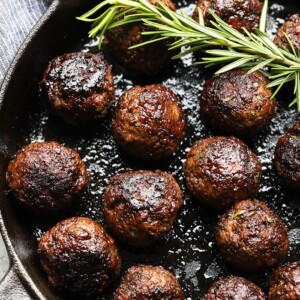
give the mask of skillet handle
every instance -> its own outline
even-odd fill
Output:
[[[29,300],[33,298],[28,294],[28,293],[24,287],[15,269],[13,264],[12,263],[9,270],[3,279],[0,283],[0,300]]]

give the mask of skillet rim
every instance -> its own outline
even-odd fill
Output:
[[[28,291],[33,298],[36,299],[46,300],[47,298],[43,295],[38,286],[29,275],[16,252],[13,246],[12,239],[9,234],[6,228],[3,217],[2,211],[0,208],[0,229],[8,251],[11,263],[10,264],[10,268],[5,276],[0,283],[0,292],[1,290],[1,284],[10,276],[8,275],[12,273],[16,274],[15,278],[19,278]],[[6,93],[11,81],[15,74],[15,70],[19,63],[19,62],[27,48],[30,47],[31,41],[35,38],[39,31],[51,18],[56,11],[60,9],[64,2],[68,2],[64,0],[54,0],[50,6],[42,16],[27,36],[19,49],[10,66],[5,76],[3,82],[1,87],[0,85],[0,112],[6,96]],[[270,3],[278,1],[271,0]],[[0,297],[1,300],[1,294]]]
[[[0,208],[0,229],[8,254],[10,262],[9,269],[0,283],[0,290],[2,284],[6,281],[10,282],[19,279],[25,288],[28,293],[36,299],[46,300],[34,282],[31,278],[23,265],[20,260],[14,248],[10,237],[7,231],[6,226],[3,219],[2,211]],[[16,66],[17,66],[24,53],[24,52],[38,33],[40,29],[51,17],[59,8],[63,0],[53,0],[52,4],[49,7],[41,17],[29,33],[20,47],[15,56],[3,80],[0,91],[0,111],[2,108],[2,106],[6,97],[6,93],[10,83],[15,73]],[[13,272],[16,276],[10,276]]]

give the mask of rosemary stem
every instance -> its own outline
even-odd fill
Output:
[[[146,47],[150,43],[168,39],[173,40],[168,50],[181,49],[180,53],[173,58],[179,58],[195,51],[201,51],[208,54],[199,64],[210,66],[222,65],[222,67],[217,73],[225,72],[237,68],[245,68],[252,72],[268,68],[269,72],[265,73],[271,81],[269,87],[277,87],[275,94],[279,91],[284,84],[293,80],[295,84],[295,99],[290,105],[297,104],[300,113],[300,56],[287,35],[285,36],[292,50],[282,49],[275,45],[272,39],[265,33],[268,14],[268,0],[264,2],[259,28],[250,33],[246,30],[242,33],[236,30],[226,23],[211,10],[212,19],[210,28],[204,24],[203,12],[199,9],[199,23],[182,11],[175,12],[170,9],[160,0],[156,0],[159,5],[153,5],[147,0],[105,0],[77,19],[86,22],[92,22],[92,27],[89,33],[92,38],[99,34],[99,47],[106,30],[136,22],[143,22],[148,31],[141,33],[147,37],[155,37],[139,44],[131,46],[130,49],[142,46]],[[97,17],[92,17],[99,13]]]

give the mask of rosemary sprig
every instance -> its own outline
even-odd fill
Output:
[[[195,21],[182,10],[175,12],[171,10],[159,0],[159,7],[154,6],[147,0],[105,0],[77,19],[92,23],[92,28],[88,35],[93,38],[99,35],[99,46],[100,48],[103,36],[108,29],[136,22],[142,22],[150,29],[142,33],[150,38],[144,42],[131,47],[131,49],[159,41],[176,38],[174,42],[169,45],[169,50],[181,50],[181,52],[173,57],[175,59],[180,58],[192,52],[199,51],[203,52],[202,61],[197,63],[207,67],[225,65],[216,73],[222,73],[237,68],[249,69],[249,73],[260,70],[270,79],[269,88],[277,87],[272,97],[275,97],[284,84],[294,81],[294,90],[295,98],[289,106],[296,104],[300,113],[300,54],[293,46],[288,36],[285,36],[292,50],[278,48],[266,32],[266,25],[268,10],[268,0],[264,2],[259,28],[250,33],[246,29],[243,34],[231,27],[217,16],[214,12],[210,11],[212,16],[211,27],[207,27],[204,22],[203,12],[199,9],[199,22]],[[133,14],[127,14],[132,11],[136,12]]]

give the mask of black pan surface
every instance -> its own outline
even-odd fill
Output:
[[[187,127],[187,135],[179,150],[169,159],[160,164],[146,164],[128,157],[119,150],[110,134],[110,124],[114,108],[103,121],[90,126],[70,127],[58,119],[49,116],[37,98],[38,83],[42,74],[50,59],[61,54],[80,50],[98,52],[94,41],[86,40],[87,25],[76,21],[75,17],[94,5],[97,1],[64,0],[55,2],[47,16],[38,25],[37,32],[27,40],[27,46],[22,50],[9,76],[9,82],[5,82],[0,101],[0,207],[3,220],[2,229],[12,255],[19,261],[23,276],[26,281],[31,279],[41,295],[47,299],[75,299],[58,293],[48,286],[45,274],[41,270],[36,255],[36,246],[41,234],[61,220],[74,215],[89,217],[104,225],[101,209],[102,194],[111,176],[127,169],[162,169],[174,175],[184,192],[184,206],[172,230],[161,243],[148,250],[136,250],[119,244],[120,252],[123,259],[123,273],[131,266],[141,263],[146,264],[161,265],[176,275],[182,285],[186,299],[199,299],[218,277],[236,273],[226,267],[217,251],[214,240],[214,228],[219,216],[215,213],[199,205],[197,201],[191,198],[186,189],[182,167],[188,150],[196,140],[219,134],[211,129],[200,119],[198,97],[206,77],[212,74],[194,65],[196,58],[192,55],[178,61],[168,70],[158,78],[133,78],[126,74],[104,54],[113,66],[116,90],[116,102],[121,93],[136,84],[160,83],[170,88],[180,97],[186,115]],[[31,142],[56,140],[78,151],[86,164],[90,175],[89,189],[81,200],[70,210],[55,218],[49,219],[41,218],[20,207],[15,199],[8,192],[5,183],[5,172],[9,159],[19,148]],[[299,260],[300,236],[299,195],[284,186],[274,170],[273,159],[274,148],[278,139],[293,123],[297,117],[296,108],[291,109],[287,106],[294,96],[287,90],[279,96],[279,109],[271,124],[258,136],[246,142],[259,157],[263,165],[263,179],[258,198],[265,201],[281,217],[288,227],[291,246],[286,262]],[[271,1],[269,32],[273,35],[288,16],[300,10],[300,5],[293,1]],[[270,272],[249,276],[245,274],[239,274],[255,282],[266,291],[268,287],[267,283]],[[175,4],[191,14],[194,8],[194,1],[181,0]],[[112,299],[112,294],[118,283],[117,281],[106,294],[98,299]]]

